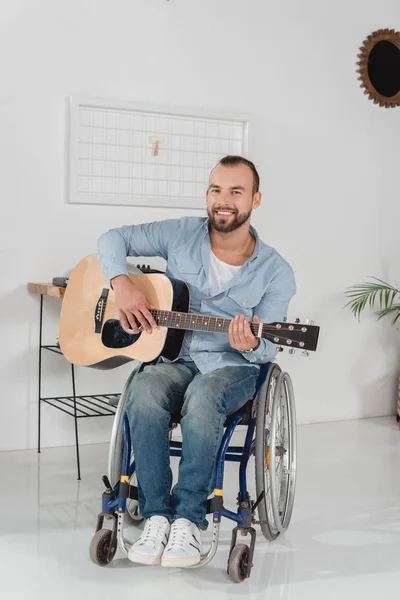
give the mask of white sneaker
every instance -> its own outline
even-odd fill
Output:
[[[128,554],[128,558],[133,562],[148,565],[156,565],[160,564],[162,555],[167,544],[170,530],[170,522],[163,516],[153,516],[146,520],[143,532],[138,540],[131,547]]]
[[[168,543],[162,556],[161,563],[162,567],[187,567],[199,563],[202,550],[201,534],[199,528],[192,522],[184,518],[180,518],[172,523]]]

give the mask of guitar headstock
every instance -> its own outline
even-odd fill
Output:
[[[317,347],[320,328],[311,321],[307,320],[302,324],[299,318],[292,323],[287,321],[264,324],[262,330],[262,337],[279,346],[279,352],[285,348],[289,349],[289,354],[294,354],[296,349],[301,349],[304,356],[308,356],[309,351],[316,351]]]

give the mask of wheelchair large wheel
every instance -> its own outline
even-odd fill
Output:
[[[262,532],[265,538],[272,541],[285,531],[289,525],[293,509],[295,490],[296,462],[296,423],[294,397],[292,384],[288,374],[282,372],[278,365],[272,364],[266,381],[260,391],[258,399],[256,429],[256,451],[255,462],[257,498],[264,491],[264,497],[258,506],[258,511]]]
[[[109,452],[108,477],[113,488],[119,482],[121,474],[124,442],[123,444],[123,420],[128,399],[128,391],[133,378],[137,373],[142,363],[138,363],[134,368],[127,381],[121,394],[113,424]],[[140,512],[138,500],[127,499],[126,508],[126,513],[134,524],[138,524],[144,520]],[[137,486],[137,479],[135,471],[129,481],[130,485]],[[131,463],[133,460],[133,453],[131,457]]]
[[[113,488],[120,481],[124,445],[123,440],[123,420],[128,399],[128,393],[132,380],[139,370],[141,363],[138,363],[133,370],[125,384],[119,400],[117,410],[114,419],[110,442],[108,468],[108,478]]]

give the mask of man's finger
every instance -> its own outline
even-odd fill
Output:
[[[150,328],[155,328],[157,328],[157,324],[154,318],[148,309],[146,307],[142,309],[142,313],[146,319],[150,326]],[[150,333],[151,333],[151,329],[150,329]]]
[[[141,328],[138,326],[137,322],[133,313],[128,312],[126,315],[129,322],[129,328],[136,334],[140,333]]]
[[[131,327],[125,314],[126,313],[120,312],[120,318],[121,324],[124,330],[126,331],[131,330]]]
[[[243,315],[241,315],[239,319],[238,326],[238,328],[239,342],[242,348],[246,346],[247,346],[248,343],[246,339],[245,330],[245,319]]]
[[[236,349],[240,349],[241,345],[240,347],[241,342],[239,332],[239,318],[240,317],[236,316],[233,322],[233,334],[234,344]]]
[[[138,310],[137,309],[134,313],[134,315],[139,323],[140,323],[142,329],[143,329],[149,333],[151,333],[152,330],[150,325],[145,318],[142,313]]]
[[[138,328],[136,322],[133,318],[133,316],[129,313],[125,313],[121,311],[120,314],[121,326],[122,324],[123,329],[129,333],[139,333],[140,330]]]
[[[254,342],[254,336],[251,330],[250,323],[247,321],[245,321],[244,326],[244,334],[247,344],[253,344]]]
[[[233,321],[232,319],[229,325],[228,331],[229,341],[232,346],[233,342]]]

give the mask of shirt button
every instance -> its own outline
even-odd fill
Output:
[[[182,266],[180,266],[180,270],[183,271],[184,269],[184,267]]]
[[[199,338],[198,337],[198,335],[196,334],[192,337],[195,339]]]
[[[246,305],[246,302],[244,301],[243,300],[242,305]]]
[[[196,354],[196,352],[191,353],[192,356],[195,356]]]
[[[204,299],[203,302],[205,304],[207,304],[207,300]]]

